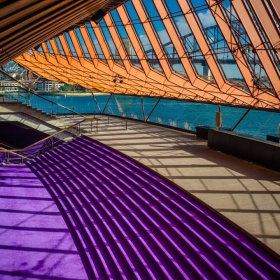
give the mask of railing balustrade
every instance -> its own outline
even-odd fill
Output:
[[[91,130],[92,128],[92,121],[96,121],[98,126],[98,118],[84,118],[78,122],[63,129],[41,140],[36,142],[29,146],[22,149],[17,149],[11,150],[0,148],[0,163],[9,164],[13,163],[14,164],[22,164],[52,150],[56,147],[61,145],[67,142],[66,139],[70,140],[82,134],[83,130],[80,125],[86,121],[91,121]]]

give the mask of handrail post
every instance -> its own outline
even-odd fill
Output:
[[[30,87],[28,90],[28,105],[30,105]]]
[[[7,163],[10,163],[10,153],[8,151],[8,159]]]
[[[127,119],[126,121],[126,131],[127,129]]]
[[[143,97],[142,96],[140,97],[142,110],[143,119],[145,122],[146,117],[145,116],[145,111]]]
[[[53,151],[54,146],[53,137],[51,137],[51,145]]]

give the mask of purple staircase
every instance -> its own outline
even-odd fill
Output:
[[[280,259],[254,239],[196,199],[173,184],[124,155],[100,143],[84,137],[79,137],[74,140],[32,161],[28,165],[42,181],[51,194],[66,221],[81,257],[89,279],[125,279],[129,280],[136,279],[146,280],[151,279],[161,280],[168,279],[176,280],[185,279],[280,279]]]

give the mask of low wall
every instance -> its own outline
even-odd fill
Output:
[[[270,143],[263,141],[242,136],[229,132],[222,131],[218,130],[210,129],[208,131],[208,147],[217,150],[221,151],[252,162],[280,171],[280,145]]]

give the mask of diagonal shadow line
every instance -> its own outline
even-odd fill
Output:
[[[146,134],[144,133],[136,133],[138,134],[134,134],[133,137],[127,138],[119,138],[118,136],[118,141],[126,141],[139,139],[138,135],[141,134]],[[154,139],[151,137],[141,137],[141,140],[150,139]],[[131,136],[131,132],[129,135]],[[183,143],[184,143],[183,139],[182,142]],[[161,143],[163,142],[159,142],[157,143]],[[102,136],[104,135],[103,133]],[[100,134],[99,136],[101,136]]]
[[[40,231],[47,232],[62,232],[69,233],[69,229],[67,228],[51,228],[33,227],[28,227],[12,226],[0,225],[0,229],[11,230],[28,231],[35,231],[42,232]]]
[[[24,219],[15,225],[16,226],[18,226],[22,224],[36,216],[34,213],[33,215],[31,215],[28,217]],[[43,210],[41,211],[46,210],[50,208],[54,205],[56,204],[54,204],[53,200],[51,200],[53,203],[50,205],[49,205],[42,209]],[[1,233],[0,232],[0,236],[5,233],[8,229],[7,229]]]
[[[11,199],[16,199],[29,200],[33,200],[48,201],[53,201],[53,199],[51,198],[34,197],[30,197],[18,196],[10,196],[0,195],[0,198]]]
[[[168,150],[174,150],[174,144],[172,143],[154,142],[140,142],[136,143],[132,141],[135,139],[126,139],[125,142],[126,143],[113,143],[109,145],[113,147],[116,146],[123,146],[132,145],[133,147],[137,146],[141,146],[146,145],[152,148],[168,148]],[[133,143],[128,142],[131,140],[132,142]],[[177,148],[176,150],[178,150]],[[142,152],[142,149],[141,150]]]
[[[87,280],[87,279],[69,278],[54,276],[43,275],[30,273],[26,271],[10,271],[0,270],[0,275],[13,276],[23,277],[28,278],[35,279],[52,280]]]
[[[5,172],[4,171],[2,175],[0,171],[0,181],[3,177],[4,179],[8,178],[13,179],[18,179],[29,180],[38,181],[38,179],[34,177],[20,176],[17,175],[19,174],[15,172],[17,171],[13,171],[16,173],[10,174],[8,174]]]
[[[50,275],[52,271],[54,271],[55,268],[59,266],[63,259],[65,259],[68,254],[62,254],[56,262],[49,268],[47,272],[43,273],[49,275]],[[53,254],[54,253],[50,252],[34,266],[31,268],[29,269],[33,270],[37,270],[41,265],[47,261],[47,259],[52,258]],[[56,244],[54,248],[51,249],[56,250],[62,244],[69,234],[70,233],[65,233],[62,239],[61,238],[57,244]],[[72,248],[75,247],[74,243],[72,243],[67,251],[73,251]],[[77,255],[79,255],[79,253],[76,249],[75,252],[77,252]],[[20,280],[24,280],[26,278],[23,278]]]
[[[20,251],[37,252],[47,253],[56,254],[66,254],[71,255],[69,254],[75,255],[79,255],[78,251],[73,250],[55,249],[42,248],[28,247],[15,246],[7,245],[0,245],[0,249],[3,250],[11,250]]]
[[[166,169],[179,168],[184,168],[182,169],[191,168],[216,168],[221,167],[216,165],[211,164],[207,165],[197,165],[193,164],[187,165],[177,165],[169,164],[168,167],[167,167],[163,165],[150,164],[146,164],[144,165],[150,168],[162,168]],[[184,158],[193,158],[190,156],[186,157]],[[146,159],[143,157],[141,157],[141,159]],[[174,157],[172,158],[176,159],[176,157]]]
[[[225,180],[223,179],[231,179],[229,180],[236,179],[246,179],[242,176],[238,176],[234,177],[234,178],[230,176],[225,176],[227,175],[223,176],[175,176],[171,175],[169,176],[165,176],[166,178],[174,180],[172,179],[196,179],[200,180],[211,179],[217,180],[221,179]]]
[[[122,144],[118,143],[113,145],[109,144],[107,145],[113,147],[116,146],[123,146],[127,148],[124,148],[114,148],[116,149],[124,153],[125,152],[130,152],[134,150],[136,151],[134,152],[138,152],[138,150],[132,147],[130,143],[124,143]],[[153,149],[154,148],[148,149],[142,149],[141,147],[141,152],[165,152],[169,153],[174,151],[170,151],[170,149],[159,148]],[[197,156],[192,155],[187,157],[191,157],[195,158]],[[128,148],[126,147],[130,146],[131,148]],[[140,143],[139,145],[141,145]],[[133,145],[134,147],[134,144]],[[170,159],[170,156],[169,157]]]
[[[64,259],[65,259],[67,255],[63,254],[65,255],[63,255],[57,260],[55,264],[54,263],[52,267],[49,267],[51,268],[47,271],[46,275],[47,273],[48,275],[52,273],[60,264],[63,260]],[[75,246],[74,242],[70,247],[69,250],[71,250],[71,248],[75,247]],[[22,280],[24,280],[23,278]],[[82,265],[82,262],[81,263]]]
[[[161,155],[155,154],[157,155],[149,155],[148,158],[151,159],[170,159],[170,155],[166,156],[165,155]],[[195,156],[189,155],[182,155],[184,156],[178,155],[174,155],[172,156],[174,160],[179,159],[195,158]],[[142,159],[146,157],[144,156],[133,156],[132,158],[138,159]],[[161,165],[162,168],[166,168],[165,164]],[[133,151],[132,149],[130,150],[126,150],[129,151]],[[198,167],[201,165],[195,165]],[[124,151],[123,149],[120,151]],[[137,150],[134,152],[138,152]],[[158,151],[157,149],[156,151]],[[141,150],[142,152],[142,149]]]
[[[279,239],[280,241],[280,235],[269,235],[259,234],[255,234],[253,235],[257,238],[264,238]]]
[[[215,208],[217,211],[222,212],[227,212],[231,213],[229,212],[240,213],[257,213],[264,214],[262,213],[275,214],[280,214],[280,210],[267,210],[251,209],[227,209]]]
[[[241,191],[230,190],[226,191],[228,190],[189,190],[190,193],[197,194],[201,193],[214,194],[280,194],[280,191],[273,191],[275,190],[267,191],[245,191],[239,190]]]
[[[36,186],[29,186],[19,185],[13,184],[15,185],[10,184],[12,185],[8,185],[2,184],[0,181],[0,188],[16,188],[31,189],[45,189],[44,187],[40,185]]]
[[[101,131],[102,133],[102,134],[98,134],[98,136],[103,137],[111,137],[113,132],[123,131],[127,131],[123,128],[119,128],[121,129],[115,129],[105,130],[107,131],[105,132],[110,131],[110,133],[103,133],[105,131]],[[122,136],[129,135],[131,136],[131,132],[129,131],[121,134]],[[89,135],[89,134],[92,135],[96,135],[96,130],[86,134]],[[146,135],[146,133],[144,132],[137,132],[137,135]],[[99,129],[97,132],[100,132]]]
[[[59,212],[49,212],[35,211],[21,210],[5,209],[1,209],[0,207],[0,212],[13,213],[31,214],[38,215],[56,216],[61,216],[61,213]]]

